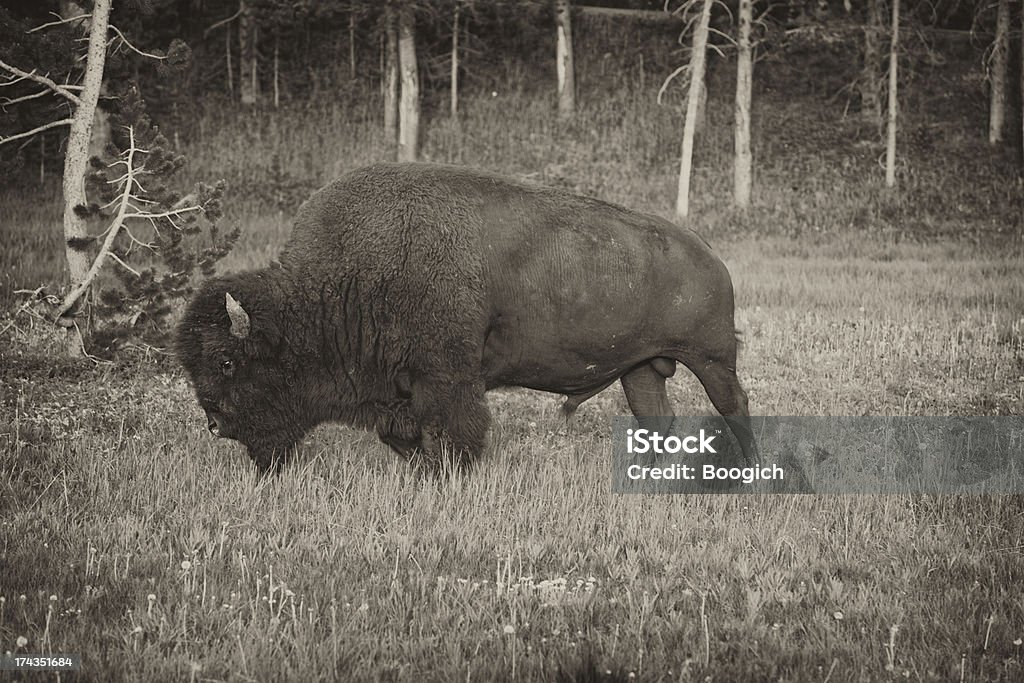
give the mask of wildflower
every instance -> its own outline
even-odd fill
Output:
[[[187,571],[192,568],[190,567],[192,566],[190,561],[188,560],[183,560],[181,563],[181,569],[185,571]]]
[[[510,625],[505,625],[503,629],[504,634],[509,635],[511,635],[515,633],[515,629],[512,625],[508,624]]]
[[[26,646],[28,642],[27,638],[23,636],[19,636],[16,641],[17,647],[21,648]]]
[[[833,613],[833,618],[838,621],[843,619],[844,617],[843,612],[838,610]]]

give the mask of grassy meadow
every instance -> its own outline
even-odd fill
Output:
[[[1024,679],[1024,503],[1016,496],[619,496],[610,494],[610,417],[629,412],[618,386],[585,403],[569,426],[559,417],[559,398],[518,389],[489,395],[494,421],[486,457],[471,476],[442,481],[418,478],[369,434],[326,425],[308,436],[299,459],[277,479],[257,481],[239,445],[213,439],[174,360],[158,349],[136,346],[117,364],[62,360],[47,325],[27,312],[1,321],[0,416],[0,651],[80,653],[85,666],[60,680],[260,681],[269,680],[1015,681]],[[882,190],[878,143],[841,106],[810,94],[793,99],[767,88],[755,107],[756,194],[749,215],[727,208],[731,175],[728,88],[712,98],[696,158],[693,223],[726,259],[737,289],[737,324],[743,336],[739,370],[754,413],[766,415],[1020,415],[1024,406],[1024,254],[1021,190],[1011,152],[989,151],[977,126],[912,93],[906,104],[899,193]],[[423,153],[430,159],[472,164],[573,188],[666,216],[672,211],[679,133],[677,109],[653,105],[654,82],[643,93],[627,73],[602,92],[583,75],[580,117],[572,124],[555,124],[550,102],[511,90],[467,96],[459,123],[428,110]],[[339,172],[387,155],[373,106],[344,100],[234,118],[211,107],[182,141],[194,179],[230,178],[227,216],[246,230],[226,270],[269,262],[287,236],[289,217],[306,192]],[[13,290],[59,283],[58,187],[0,196],[0,303],[12,313],[22,300]],[[683,371],[669,383],[677,413],[704,414],[712,408],[696,381]]]

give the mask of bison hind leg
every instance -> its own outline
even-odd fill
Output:
[[[717,411],[723,416],[740,445],[747,465],[758,465],[759,457],[749,415],[747,396],[740,384],[734,366],[734,355],[726,361],[705,359],[701,362],[686,362],[687,365],[701,383]]]
[[[622,376],[620,380],[630,408],[642,428],[667,435],[673,422],[674,414],[667,395],[665,383],[666,377],[674,373],[674,363],[668,359],[656,358],[638,365]]]

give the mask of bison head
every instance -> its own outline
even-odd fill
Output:
[[[265,276],[250,274],[211,280],[204,284],[189,304],[177,331],[177,354],[190,378],[201,406],[206,414],[209,430],[216,436],[237,440],[247,446],[250,455],[261,471],[278,470],[307,427],[295,389],[294,366],[282,333],[281,306],[273,297],[274,289],[265,285]]]

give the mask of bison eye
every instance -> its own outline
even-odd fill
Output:
[[[220,364],[221,370],[224,375],[229,377],[233,374],[234,370],[234,362],[230,359],[223,359]]]

